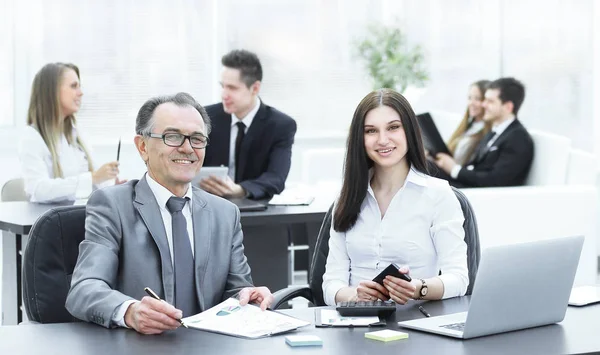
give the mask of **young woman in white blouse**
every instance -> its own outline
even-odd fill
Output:
[[[74,64],[51,63],[44,66],[36,75],[33,82],[27,121],[27,126],[22,135],[19,147],[22,175],[24,179],[25,191],[31,202],[56,202],[88,197],[93,189],[116,180],[119,170],[117,161],[104,164],[95,171],[89,153],[76,128],[75,113],[80,109],[82,93],[79,80],[79,70]]]
[[[404,305],[409,299],[424,299],[433,300],[464,295],[469,283],[463,225],[464,218],[459,202],[447,182],[425,174],[426,164],[420,131],[413,110],[405,98],[394,90],[382,89],[368,94],[359,104],[354,114],[347,143],[344,177],[341,193],[335,204],[329,243],[330,248],[323,280],[324,297],[327,304],[353,300],[391,300]],[[410,274],[412,282],[387,275],[383,287],[371,280],[391,263],[402,265],[399,272]]]

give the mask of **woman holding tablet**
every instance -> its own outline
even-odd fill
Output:
[[[329,243],[330,248],[323,280],[324,299],[330,306],[342,301],[388,299],[403,304],[412,299],[439,299],[464,295],[469,283],[463,225],[464,218],[459,202],[447,182],[426,174],[426,162],[419,128],[412,108],[403,96],[393,90],[382,89],[370,93],[358,105],[351,124],[347,147],[343,185],[340,196],[335,204]],[[399,272],[411,275],[412,281],[406,281],[398,277],[387,276],[381,285],[371,280],[392,263],[402,265]]]
[[[27,121],[28,126],[24,130],[19,147],[19,154],[25,190],[31,202],[56,202],[88,197],[92,190],[106,184],[110,184],[116,179],[119,172],[117,161],[107,163],[94,170],[90,155],[78,132],[74,114],[80,109],[82,93],[80,85],[79,69],[74,64],[51,63],[44,66],[36,75],[33,82]]]

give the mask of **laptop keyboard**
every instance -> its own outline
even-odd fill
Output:
[[[440,327],[449,329],[462,332],[464,331],[465,322],[461,322],[459,323],[455,323],[451,324],[441,325]]]

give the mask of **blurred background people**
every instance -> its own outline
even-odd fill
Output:
[[[291,166],[292,147],[297,127],[295,121],[289,116],[263,103],[259,96],[262,78],[262,67],[259,59],[254,53],[244,50],[233,50],[222,57],[223,68],[221,77],[222,95],[222,103],[206,106],[206,110],[212,121],[212,130],[209,137],[210,142],[206,149],[205,166],[229,166],[229,179],[224,180],[213,176],[202,180],[200,186],[208,192],[225,197],[246,197],[254,199],[270,198],[275,194],[282,192]]]
[[[492,124],[492,128],[479,143],[468,163],[464,166],[458,163],[449,155],[442,153],[437,154],[435,164],[441,169],[437,175],[446,179],[455,187],[482,187],[505,186],[518,186],[524,184],[533,160],[534,148],[533,140],[525,128],[517,117],[518,112],[524,100],[525,94],[525,86],[519,81],[511,77],[498,79],[489,84],[486,90],[483,105],[485,112],[483,120]]]
[[[469,87],[468,98],[468,105],[463,118],[449,140],[447,146],[457,164],[463,165],[469,161],[476,147],[485,134],[489,132],[491,128],[491,123],[486,123],[483,119],[484,113],[483,102],[485,90],[490,81],[486,80],[481,80],[474,83]]]
[[[119,172],[118,162],[114,161],[104,164],[95,171],[88,148],[84,143],[77,129],[75,115],[80,108],[83,94],[81,89],[79,69],[75,65],[66,63],[48,63],[36,75],[33,82],[26,127],[20,139],[19,155],[25,191],[31,202],[55,202],[87,198],[95,188],[110,184],[116,180]]]

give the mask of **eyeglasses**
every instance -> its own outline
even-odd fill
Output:
[[[154,138],[162,139],[165,145],[173,147],[179,147],[183,145],[186,138],[188,139],[192,148],[197,149],[201,149],[206,147],[209,142],[209,138],[201,134],[188,135],[184,135],[179,133],[171,133],[159,134],[151,133],[147,136]]]

